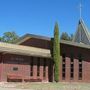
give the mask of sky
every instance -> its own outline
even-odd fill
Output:
[[[27,33],[33,34],[46,36],[50,37],[54,36],[53,35],[54,30],[55,22],[58,22],[60,34],[63,32],[67,32],[70,36],[70,34],[74,34],[77,28],[78,22],[80,18],[79,8],[80,0],[0,0],[0,35],[2,36],[3,33],[9,31],[14,31],[20,36],[21,36]],[[82,0],[82,18],[89,29],[90,25],[90,0]]]

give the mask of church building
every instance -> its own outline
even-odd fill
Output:
[[[35,35],[31,34],[27,34],[23,36],[16,42],[17,43],[12,44],[1,42],[0,43],[0,81],[3,82],[53,82],[54,76],[53,61],[51,57],[51,53],[52,47],[51,38],[50,38],[43,36]],[[61,55],[60,70],[60,82],[88,82],[90,83],[90,44],[90,34],[83,20],[81,18],[79,21],[77,30],[72,41],[70,41],[60,40],[60,47],[61,52],[60,57]]]

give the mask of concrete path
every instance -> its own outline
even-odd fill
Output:
[[[0,90],[31,90],[29,89],[21,89],[9,88],[4,88],[0,87]]]

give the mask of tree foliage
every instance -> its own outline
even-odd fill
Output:
[[[59,80],[59,76],[60,72],[59,74],[60,69],[59,71],[60,65],[60,46],[59,33],[58,23],[56,23],[55,26],[54,30],[54,34],[53,47],[53,53],[54,67],[54,79],[57,83]]]
[[[7,32],[3,33],[3,35],[4,36],[0,37],[0,41],[10,43],[14,43],[16,39],[17,40],[19,37],[16,33],[12,31],[13,32]]]
[[[68,33],[64,32],[62,33],[60,38],[62,39],[60,40],[65,40],[72,41],[73,38],[73,34],[72,33],[69,37]]]

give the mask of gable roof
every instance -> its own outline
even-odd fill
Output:
[[[62,40],[59,42],[62,44],[73,46],[86,49],[90,49],[90,45],[85,44],[81,43],[74,42],[70,41]]]
[[[84,19],[80,19],[79,21],[77,30],[72,41],[74,42],[88,44],[86,45],[90,45],[90,34],[87,27],[86,26],[83,20]],[[39,35],[31,34],[25,34],[25,35],[18,39],[15,43],[16,44],[20,44],[27,40],[31,38],[35,38],[39,39],[46,40],[50,41],[52,39],[49,37]]]
[[[7,53],[21,55],[32,56],[39,57],[43,57],[50,58],[51,57],[50,52],[50,50],[48,49],[43,49],[29,46],[18,45],[12,44],[1,42],[0,43],[0,53],[2,53],[6,54]]]
[[[18,39],[15,43],[16,44],[20,44],[25,41],[31,38],[35,38],[45,40],[50,40],[51,38],[44,36],[32,34],[25,34],[25,35]]]
[[[49,49],[43,49],[29,46],[18,45],[6,43],[0,42],[0,53],[6,54],[7,53],[21,55],[31,56],[40,57],[51,58],[51,53]],[[63,44],[77,47],[81,48],[88,49],[90,50],[90,45],[83,44],[75,42],[74,42],[63,40],[62,39],[60,43]]]
[[[77,30],[73,39],[73,42],[75,42],[87,44],[89,45],[90,43],[90,34],[83,20],[81,19],[80,18]]]

